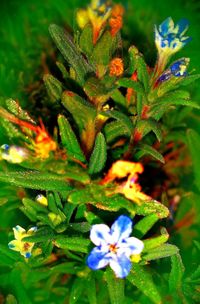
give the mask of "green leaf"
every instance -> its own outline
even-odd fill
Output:
[[[86,290],[88,301],[89,304],[97,304],[97,295],[95,279],[93,273],[93,271],[90,276],[89,275],[86,281]]]
[[[96,116],[96,109],[90,104],[85,100],[76,94],[70,91],[65,91],[63,94],[62,99],[62,103],[65,108],[71,113],[80,131],[82,131],[87,125],[89,121],[94,121]]]
[[[152,147],[146,144],[138,144],[138,147],[137,145],[136,150],[140,150],[137,154],[137,156],[139,159],[143,157],[145,155],[149,155],[156,159],[157,160],[164,164],[165,162],[165,160],[163,156],[156,150]]]
[[[147,272],[148,271],[144,268],[148,266],[145,266],[143,267],[138,264],[134,263],[132,266],[132,269],[130,273],[127,278],[131,284],[137,287],[140,291],[154,303],[157,304],[161,304],[162,302],[161,297],[159,293],[155,283],[153,282],[151,274]]]
[[[111,111],[107,111],[105,114],[106,116],[116,119],[116,120],[121,122],[127,130],[127,131],[132,133],[133,129],[133,124],[129,117],[121,112],[113,110]]]
[[[52,229],[47,226],[46,226],[44,227],[43,227],[39,229],[38,230],[38,231],[34,233],[34,235],[26,237],[23,238],[23,241],[31,242],[35,243],[42,242],[50,241],[54,239],[55,238],[55,234]]]
[[[94,47],[93,42],[93,30],[91,25],[89,24],[90,25],[86,25],[84,29],[83,29],[81,33],[79,42],[80,46],[81,49],[83,53],[87,55],[88,57],[91,56]]]
[[[199,158],[200,152],[200,135],[195,131],[191,129],[190,128],[187,132],[187,134],[188,146],[190,151],[193,167],[195,177],[195,181],[198,188],[200,189],[200,169],[199,171],[200,165],[200,156]]]
[[[77,75],[78,80],[80,84],[84,84],[86,75],[92,72],[93,70],[92,66],[88,64],[88,63],[81,54],[72,40],[72,37],[64,30],[58,26],[54,24],[53,24],[49,26],[49,31],[53,39],[64,58],[65,58],[75,71]]]
[[[75,279],[72,286],[70,293],[69,300],[69,304],[73,304],[77,303],[77,300],[78,302],[80,298],[83,291],[84,288],[85,290],[85,281],[81,278],[75,278]]]
[[[115,90],[111,92],[111,96],[112,100],[114,100],[117,106],[126,107],[127,103],[127,101],[123,94],[118,90],[120,89],[115,89]]]
[[[75,134],[74,133],[68,121],[63,115],[59,115],[58,120],[59,129],[62,142],[63,146],[65,147],[67,151],[67,155],[70,157],[72,157],[81,161],[81,162],[85,162],[85,157],[81,149]]]
[[[94,48],[91,58],[92,62],[100,66],[107,66],[109,63],[111,59],[113,48],[113,43],[115,40],[111,35],[109,31],[106,31],[97,42]]]
[[[57,236],[55,241],[55,245],[59,248],[64,249],[66,249],[78,252],[87,253],[89,252],[89,248],[88,248],[90,244],[91,244],[89,239],[85,239],[80,237],[69,237],[62,235],[64,236]]]
[[[171,293],[177,291],[177,289],[180,289],[182,285],[182,280],[184,272],[184,268],[181,257],[179,253],[176,253],[178,254],[172,256],[171,259],[171,271],[169,277],[169,289]]]
[[[153,248],[146,253],[143,257],[143,260],[147,261],[156,260],[162,258],[169,257],[177,254],[179,250],[176,246],[169,244],[162,244],[161,246]],[[160,243],[160,240],[159,241]]]
[[[162,204],[156,201],[147,201],[149,202],[144,202],[140,205],[137,205],[136,208],[136,212],[139,216],[140,215],[146,216],[153,213],[156,213],[160,219],[165,218],[169,215],[169,211],[167,207],[166,207]]]
[[[107,283],[110,299],[110,303],[113,304],[123,304],[125,299],[124,294],[124,280],[122,279],[116,278],[116,277],[113,272],[110,268],[107,268],[106,272],[105,273],[105,278]]]
[[[5,101],[7,108],[9,111],[20,119],[28,121],[33,124],[35,124],[34,120],[29,116],[28,112],[27,112],[21,108],[18,102],[12,99],[9,99]]]
[[[139,132],[142,136],[143,137],[147,135],[148,133],[152,131],[156,136],[159,142],[160,141],[162,140],[162,134],[160,126],[156,120],[150,118],[147,120],[139,120],[137,123],[136,128],[136,132]]]
[[[159,219],[158,215],[156,214],[151,214],[145,217],[137,223],[134,227],[134,236],[140,239],[141,238],[148,232]]]
[[[67,180],[70,176],[51,174],[53,173],[46,173],[37,171],[29,170],[25,170],[23,171],[1,172],[0,173],[0,181],[7,183],[9,183],[13,185],[32,189],[43,190],[54,190],[56,191],[67,190],[71,189]]]
[[[137,71],[139,82],[140,80],[143,84],[146,92],[147,90],[148,92],[149,86],[149,74],[147,68],[147,66],[142,55],[139,55],[137,59]]]
[[[157,247],[158,247],[164,243],[169,239],[169,235],[166,229],[164,228],[162,228],[161,231],[161,235],[156,237],[145,240],[144,241],[144,246],[143,253],[148,252],[148,251]]]
[[[55,102],[60,100],[61,98],[63,89],[62,88],[62,83],[54,77],[53,76],[49,74],[45,74],[43,78],[47,91],[48,94],[52,102]]]
[[[70,77],[69,73],[65,67],[64,64],[58,61],[57,60],[56,64],[62,74],[62,76],[64,79],[68,79]]]
[[[138,81],[137,82],[131,79],[127,78],[123,78],[119,79],[117,83],[119,87],[131,88],[134,89],[137,93],[141,93],[143,96],[144,92],[144,88],[142,84]]]
[[[180,83],[180,86],[186,86],[199,79],[200,78],[200,74],[196,74],[198,75],[190,75],[186,77],[183,78]]]
[[[106,160],[107,156],[106,143],[104,135],[102,133],[98,133],[97,138],[96,136],[95,145],[92,154],[90,158],[89,165],[89,169],[88,171],[91,175],[99,173],[103,170]]]
[[[104,131],[107,144],[108,143],[112,143],[116,140],[122,137],[130,137],[131,135],[131,134],[130,130],[126,127],[122,121],[114,121],[105,125]]]

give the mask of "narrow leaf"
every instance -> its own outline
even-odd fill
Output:
[[[101,133],[99,133],[96,138],[95,145],[92,154],[90,158],[89,165],[89,174],[95,174],[101,172],[104,167],[106,160],[107,156],[106,143],[104,135]]]
[[[110,299],[110,303],[113,304],[123,304],[124,302],[124,280],[122,279],[116,278],[113,272],[110,268],[107,268],[106,273],[105,271],[105,276],[107,283]]]

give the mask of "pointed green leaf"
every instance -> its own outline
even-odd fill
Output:
[[[152,131],[156,136],[159,142],[162,138],[162,134],[160,126],[156,120],[150,118],[147,120],[139,120],[137,123],[136,127],[136,131],[140,133],[142,137],[146,136],[148,133]]]
[[[20,119],[28,121],[33,124],[35,124],[34,120],[29,116],[28,112],[27,112],[21,108],[18,102],[12,99],[9,99],[5,101],[7,108],[9,111]]]
[[[74,133],[68,121],[63,115],[59,115],[58,120],[59,129],[62,142],[63,146],[65,147],[67,151],[67,155],[70,157],[72,157],[81,161],[81,162],[85,162],[85,157],[81,149],[75,134]]]
[[[49,26],[49,31],[52,37],[58,48],[63,56],[73,68],[75,71],[77,75],[78,80],[80,84],[84,84],[86,75],[92,72],[93,68],[87,62],[81,54],[72,40],[72,38],[65,30],[54,24],[53,24]]]
[[[0,181],[14,185],[26,188],[42,190],[53,190],[58,191],[71,189],[67,180],[70,177],[49,173],[45,173],[37,171],[27,170],[23,170],[25,171],[0,172]]]
[[[63,94],[62,99],[62,103],[65,108],[71,113],[80,131],[82,131],[88,123],[88,121],[94,121],[96,116],[96,109],[90,104],[85,100],[76,94],[70,91],[65,91]]]
[[[169,239],[169,235],[166,229],[164,228],[162,228],[161,231],[161,235],[156,237],[145,240],[144,241],[144,246],[143,253],[148,252],[153,249],[157,247],[158,247],[164,243]]]
[[[52,102],[55,102],[60,100],[62,95],[62,83],[54,77],[53,76],[49,74],[45,74],[43,78],[47,91],[48,94]]]
[[[116,277],[113,272],[110,268],[107,268],[107,269],[105,273],[105,278],[107,283],[110,299],[110,303],[113,304],[123,304],[125,299],[124,296],[124,280],[122,279],[116,278]]]
[[[78,302],[80,298],[83,291],[84,288],[85,290],[85,281],[81,278],[75,278],[75,279],[72,286],[70,293],[69,300],[69,304],[74,304]]]
[[[92,54],[94,46],[93,41],[93,29],[91,25],[89,24],[88,26],[87,24],[81,33],[80,38],[79,44],[80,42],[80,47],[83,53],[89,56]]]
[[[135,81],[131,79],[127,78],[122,78],[120,79],[119,79],[117,83],[119,87],[122,87],[129,88],[133,89],[138,93],[144,94],[144,88],[142,84],[138,81]]]
[[[131,136],[131,133],[129,129],[125,126],[123,122],[119,121],[113,121],[113,122],[106,124],[104,130],[105,135],[107,144],[108,143],[112,143],[116,140],[122,137],[126,137],[126,138]]]
[[[157,304],[161,304],[162,302],[161,297],[159,293],[155,283],[153,281],[151,274],[146,271],[148,270],[144,269],[148,266],[145,266],[143,267],[138,264],[134,263],[132,267],[131,273],[129,274],[127,278],[130,282],[132,284],[138,288],[140,292],[144,293],[144,295],[150,299],[153,303]]]
[[[96,136],[95,145],[92,154],[90,158],[89,164],[89,168],[88,172],[92,175],[101,172],[104,167],[106,160],[107,156],[106,143],[104,135],[102,133],[98,133],[97,138]]]
[[[134,227],[134,236],[138,238],[142,238],[153,226],[159,219],[159,218],[157,214],[150,214],[139,221]]]
[[[171,259],[171,270],[169,278],[169,286],[170,292],[174,292],[181,288],[182,284],[182,280],[184,272],[184,268],[183,263],[181,257],[179,253],[176,253],[178,254],[172,256]]]
[[[93,271],[90,276],[88,276],[86,283],[86,290],[88,301],[89,304],[97,304],[97,293],[95,279],[93,273]]]
[[[140,215],[146,216],[153,213],[156,213],[160,219],[165,218],[169,215],[169,211],[167,207],[166,207],[162,204],[156,201],[148,201],[141,204],[142,205],[137,205],[136,208],[136,212],[139,216]]]
[[[156,150],[152,147],[146,144],[137,144],[139,145],[135,148],[140,150],[137,154],[137,156],[139,159],[145,155],[149,155],[151,156],[157,160],[164,164],[165,162],[165,160],[163,156]]]
[[[89,239],[87,239],[79,237],[69,237],[62,235],[64,236],[57,236],[55,241],[55,245],[59,248],[64,249],[66,249],[78,252],[87,253],[89,252],[89,246],[91,243]]]
[[[154,248],[148,251],[143,257],[144,260],[147,261],[156,260],[162,258],[169,257],[177,254],[179,250],[176,246],[169,244],[162,244],[161,246],[157,247]]]

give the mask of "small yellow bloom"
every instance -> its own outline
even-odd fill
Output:
[[[61,216],[52,212],[48,213],[48,216],[50,220],[51,220],[54,225],[55,226],[56,226],[62,223],[62,219]]]
[[[135,255],[131,255],[130,258],[131,262],[135,263],[139,263],[141,261],[141,257],[140,254],[133,254]]]
[[[30,236],[31,236],[37,231],[37,227],[33,227],[31,228],[26,232],[27,231],[20,226],[18,224],[17,226],[13,228],[15,238],[16,239],[10,242],[9,241],[8,247],[13,250],[16,251],[20,252],[20,254],[26,258],[28,258],[31,256],[31,252],[35,243],[23,241],[23,238]]]
[[[46,197],[44,195],[40,194],[38,196],[37,194],[36,201],[40,204],[46,206],[48,206],[48,202]]]
[[[77,14],[77,22],[80,27],[80,28],[84,28],[86,24],[90,22],[92,24],[93,28],[93,43],[95,44],[97,40],[99,37],[100,32],[103,26],[106,22],[110,16],[111,12],[111,8],[110,1],[94,0],[92,0],[90,5],[85,10],[83,9],[79,10]]]
[[[15,146],[14,145],[10,146],[6,144],[5,144],[1,146],[0,151],[1,158],[11,163],[16,164],[23,162],[28,156],[28,151],[25,149],[21,147]]]

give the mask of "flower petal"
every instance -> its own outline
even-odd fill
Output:
[[[182,36],[184,35],[187,30],[189,26],[189,23],[187,19],[182,19],[178,22],[177,27],[178,25],[178,33]]]
[[[26,230],[20,226],[18,224],[17,226],[13,228],[14,234],[16,240],[20,240],[25,236],[23,234],[27,233],[26,232]]]
[[[109,243],[110,243],[111,239],[110,234],[110,229],[107,225],[103,224],[96,224],[98,225],[93,225],[91,229],[90,236],[91,241],[97,246],[105,245]]]
[[[140,240],[134,237],[131,237],[127,239],[120,244],[120,248],[118,250],[119,254],[122,254],[124,252],[125,255],[128,256],[135,254],[140,254],[142,251],[144,247],[144,243]]]
[[[111,260],[110,262],[110,266],[113,270],[114,271],[117,278],[125,278],[129,273],[131,269],[131,264],[130,260],[126,255],[122,254],[123,255],[117,255],[116,258]]]
[[[108,252],[109,251],[103,251],[100,249],[96,247],[91,251],[87,259],[87,263],[88,267],[94,270],[100,269],[108,265],[108,264],[110,260],[110,256]]]
[[[170,32],[172,32],[174,28],[174,23],[171,17],[169,17],[161,23],[159,27],[159,29],[160,33],[164,36]]]
[[[128,216],[122,215],[121,216],[120,215],[116,221],[115,221],[111,227],[111,229],[112,243],[117,243],[124,239],[128,238],[130,235],[132,231],[132,221]]]
[[[37,227],[31,227],[27,232],[28,235],[31,235],[37,231]]]
[[[20,251],[21,249],[19,242],[20,241],[14,240],[8,243],[9,250],[10,249],[11,249],[15,251]]]

